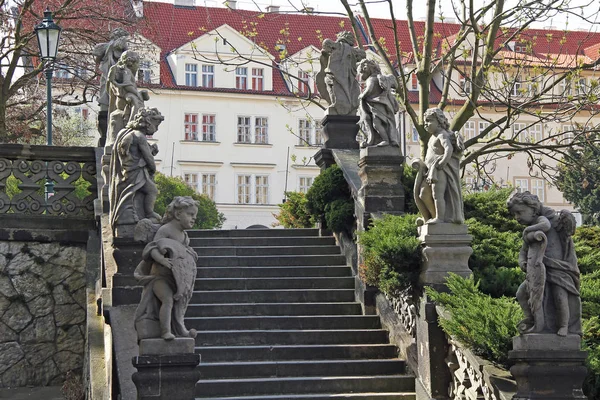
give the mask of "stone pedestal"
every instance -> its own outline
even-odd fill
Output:
[[[198,367],[200,360],[200,355],[194,353],[194,339],[188,338],[177,338],[172,341],[166,341],[162,339],[147,339],[140,341],[140,355],[132,358],[132,362],[137,371],[133,374],[132,378],[137,390],[137,400],[195,400],[195,386],[200,377],[200,371]]]
[[[321,122],[323,128],[322,132],[324,143],[324,148],[329,149],[359,149],[359,143],[355,140],[359,130],[358,124],[359,116],[333,115],[326,115]]]
[[[513,337],[513,350],[509,352],[509,358],[516,363],[509,369],[517,383],[517,392],[512,400],[560,400],[579,399],[583,400],[587,398],[583,393],[582,387],[587,371],[585,364],[587,352],[581,350],[581,338],[577,335],[569,335],[562,337],[555,334],[528,334]]]
[[[103,208],[103,212],[108,214],[110,211],[109,197],[110,175],[110,165],[112,149],[112,146],[106,146],[104,149],[104,154],[102,157],[102,176],[104,180],[104,184],[101,190]]]
[[[107,133],[108,127],[108,111],[106,110],[102,110],[98,112],[97,125],[98,130],[100,135],[100,138],[98,142],[98,147],[104,147],[106,142]]]
[[[332,165],[336,164],[333,154],[332,149],[321,148],[316,152],[314,157],[316,165],[323,171],[328,168]]]
[[[398,147],[388,146],[384,147],[370,147],[360,150],[360,157],[358,162],[361,185],[358,195],[358,199],[362,207],[362,216],[358,215],[359,229],[368,227],[371,216],[375,214],[400,214],[404,213],[405,197],[402,182],[403,167],[404,159]]]
[[[438,290],[444,290],[445,286],[445,281],[449,272],[465,277],[469,277],[472,273],[468,266],[468,260],[473,251],[470,245],[472,238],[468,233],[467,225],[462,224],[442,223],[435,224],[427,224],[420,227],[420,238],[423,248],[423,253],[422,268],[419,281],[423,285],[431,286]]]
[[[132,304],[137,304],[140,300],[142,289],[133,276],[134,270],[142,259],[142,253],[145,246],[143,243],[137,242],[131,239],[127,239],[113,238],[113,251],[112,256],[116,266],[116,272],[113,277],[112,302],[113,306]]]

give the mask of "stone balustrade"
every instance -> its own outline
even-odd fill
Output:
[[[70,147],[4,144],[0,148],[0,213],[7,214],[31,214],[81,218],[94,217],[94,201],[97,197],[97,187],[95,149],[91,147]],[[44,190],[44,186],[48,179],[54,183],[54,194],[47,199]],[[18,189],[16,193],[7,193],[7,186],[11,179],[15,182]]]

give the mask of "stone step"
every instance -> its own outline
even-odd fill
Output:
[[[350,359],[390,359],[398,356],[398,349],[392,344],[377,344],[306,345],[275,345],[253,346],[210,346],[196,347],[196,352],[201,354],[203,362],[263,361],[315,360]]]
[[[346,261],[345,256],[339,255],[323,255],[265,256],[246,256],[242,257],[230,256],[216,256],[210,257],[198,256],[197,267],[216,267],[239,266],[307,266],[346,265]]]
[[[198,268],[197,278],[250,278],[283,277],[345,277],[352,276],[351,268],[346,266],[326,266],[294,267],[289,266],[285,267],[204,267]]]
[[[404,361],[397,359],[383,359],[379,360],[339,360],[260,362],[206,363],[201,363],[200,367],[202,379],[219,379],[242,378],[271,377],[330,376],[353,376],[376,375],[393,375],[404,373],[406,365]]]
[[[244,247],[240,246],[220,247],[194,247],[194,249],[199,255],[204,257],[213,256],[236,256],[240,257],[247,256],[259,256],[282,255],[339,255],[340,251],[339,247],[334,245],[324,246],[272,246],[268,245]]]
[[[219,291],[226,290],[256,290],[279,289],[354,289],[354,277],[312,277],[308,278],[298,277],[293,278],[210,278],[196,279],[194,289],[198,291],[215,290]]]
[[[213,291],[198,291],[194,292],[191,300],[192,304],[238,303],[278,303],[325,302],[353,302],[355,298],[354,290],[350,289],[314,289],[310,290],[298,289],[288,289],[286,290],[235,290]]]
[[[310,236],[319,236],[319,229],[313,228],[308,228],[304,229],[250,229],[228,230],[189,230],[187,231],[190,238],[207,237],[217,238],[228,237],[294,237],[299,236],[303,237]]]
[[[297,316],[316,315],[359,315],[361,311],[360,303],[354,302],[342,302],[338,303],[242,303],[220,304],[190,304],[185,315],[188,317],[207,317],[230,316],[284,316],[293,315]]]
[[[190,238],[190,247],[218,247],[241,246],[245,247],[252,246],[319,246],[336,245],[335,238],[331,236],[324,237],[316,236],[309,236],[305,237],[299,236],[292,236],[288,237],[284,236],[273,236],[269,237],[234,237],[230,238],[224,237],[202,237]]]
[[[330,399],[338,400],[342,399],[357,400],[416,400],[416,396],[415,393],[328,393],[324,394],[297,394],[275,395],[246,396],[224,397],[211,397],[211,400],[332,400]]]
[[[220,316],[216,317],[200,317],[186,318],[186,326],[200,331],[207,330],[256,330],[279,329],[287,330],[310,329],[381,329],[380,321],[378,316],[351,315],[326,315],[322,316],[318,315],[311,315],[309,316],[245,316],[224,317]]]
[[[201,398],[213,398],[217,396],[261,395],[282,394],[336,393],[359,392],[403,392],[414,391],[414,377],[406,375],[392,375],[376,376],[355,376],[333,377],[328,376],[310,377],[264,378],[242,379],[231,379],[199,380],[196,386],[196,397]]]
[[[253,330],[243,331],[239,330],[227,331],[201,331],[197,333],[196,342],[196,346],[243,346],[260,345],[325,344],[367,344],[386,343],[388,340],[388,331],[380,329],[379,330],[372,329],[368,330]]]

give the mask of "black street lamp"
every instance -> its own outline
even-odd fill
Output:
[[[52,63],[56,60],[59,41],[62,28],[54,23],[50,9],[48,7],[44,13],[44,18],[40,24],[36,25],[34,29],[37,36],[40,52],[40,57],[44,64],[46,73],[47,93],[47,145],[52,146],[52,80],[53,72]],[[51,179],[47,178],[46,189],[46,198],[52,196],[54,191],[54,184]]]

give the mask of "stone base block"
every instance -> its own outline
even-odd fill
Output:
[[[169,354],[167,355],[141,355],[133,358],[132,362],[134,366],[138,371],[133,374],[132,379],[135,384],[137,391],[137,400],[195,400],[195,386],[201,375],[198,366],[200,362],[200,354]]]
[[[460,224],[441,223],[439,224],[429,224],[425,225],[420,228],[420,237],[423,247],[423,257],[422,268],[420,276],[420,284],[432,286],[439,290],[443,289],[449,272],[465,277],[469,277],[472,273],[468,266],[468,260],[473,251],[470,245],[472,238],[467,232],[467,226]]]
[[[331,149],[321,148],[323,149],[318,150],[314,157],[315,162],[320,169],[324,170],[328,168],[335,163],[334,157]]]
[[[576,399],[581,400],[586,399],[582,390],[582,386],[587,373],[585,362],[588,353],[580,350],[580,337],[576,335],[570,335],[563,337],[553,334],[528,334],[513,338],[513,350],[509,352],[509,358],[516,363],[509,369],[517,383],[517,392],[512,400],[567,400]]]
[[[329,149],[359,149],[359,143],[355,140],[359,130],[358,124],[359,116],[331,115],[327,115],[321,122],[323,129],[324,148]]]
[[[184,354],[194,354],[195,340],[192,338],[177,338],[168,341],[161,338],[157,338],[153,339],[144,339],[139,342],[139,355],[161,355]]]

